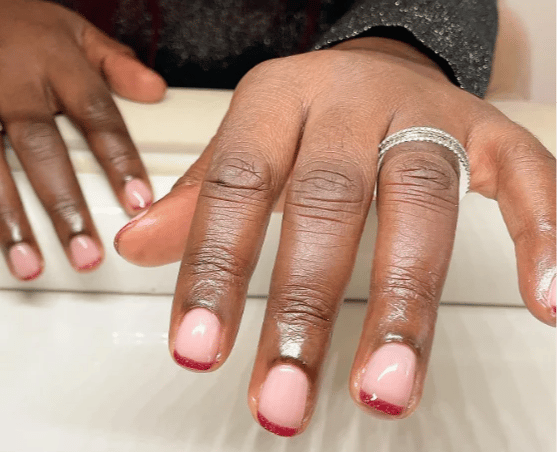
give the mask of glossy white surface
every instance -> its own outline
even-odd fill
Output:
[[[249,299],[236,346],[228,362],[214,374],[197,374],[178,368],[167,353],[166,337],[171,298],[164,296],[101,295],[0,291],[0,417],[1,423],[0,450],[8,452],[91,452],[204,451],[389,452],[549,452],[555,450],[555,351],[554,330],[535,321],[524,308],[442,306],[423,400],[418,411],[406,421],[379,421],[361,412],[348,398],[347,379],[365,308],[363,303],[345,303],[338,320],[316,413],[308,430],[298,438],[283,439],[266,432],[253,421],[246,405],[247,386],[265,304],[264,299]]]

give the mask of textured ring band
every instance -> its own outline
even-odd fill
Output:
[[[458,140],[451,135],[439,129],[427,127],[412,127],[397,132],[389,136],[382,141],[379,146],[378,162],[377,167],[379,172],[384,157],[388,150],[397,145],[408,142],[422,141],[435,143],[440,145],[451,151],[457,156],[459,164],[459,199],[462,199],[469,190],[470,176],[470,168],[468,156],[465,150]]]

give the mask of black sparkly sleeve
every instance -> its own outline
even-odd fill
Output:
[[[357,2],[319,38],[314,47],[317,50],[351,38],[366,36],[381,36],[402,40],[417,47],[436,61],[456,84],[481,98],[485,93],[489,80],[497,29],[497,13],[496,0],[364,0]]]

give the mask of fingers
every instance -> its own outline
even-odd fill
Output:
[[[232,348],[242,313],[248,284],[258,257],[271,211],[290,170],[296,149],[303,119],[303,109],[286,95],[280,107],[259,101],[269,94],[263,94],[258,83],[253,83],[245,90],[240,86],[236,92],[229,111],[222,124],[214,143],[215,148],[200,191],[178,279],[173,305],[169,338],[170,351],[180,365],[197,370],[215,369],[223,363]]]
[[[420,399],[432,342],[439,300],[449,264],[455,233],[458,211],[458,162],[451,152],[436,144],[414,142],[396,146],[387,152],[379,174],[377,208],[379,223],[371,281],[369,305],[360,342],[352,369],[350,391],[353,398],[359,405],[370,412],[391,417],[407,417],[417,406]]]
[[[40,275],[44,266],[42,256],[32,232],[26,216],[8,165],[5,159],[3,145],[3,137],[0,132],[0,244],[11,273],[17,278],[23,281],[28,281],[34,279]]]
[[[102,247],[76,178],[64,144],[50,113],[44,107],[41,113],[35,113],[42,109],[37,106],[25,108],[32,103],[22,96],[20,100],[21,112],[11,110],[0,113],[11,142],[34,189],[50,217],[60,241],[73,267],[79,271],[87,271],[97,267],[103,259]]]
[[[198,159],[177,182],[166,196],[155,203],[146,211],[134,218],[117,233],[114,241],[114,245],[118,253],[125,259],[134,264],[144,266],[158,266],[178,261],[183,257],[190,228],[202,183],[212,156],[215,140],[213,139]]]
[[[64,63],[57,67],[59,72],[50,75],[52,87],[62,103],[64,111],[82,132],[95,156],[104,170],[111,185],[121,204],[130,215],[135,215],[151,205],[153,198],[152,190],[144,167],[123,120],[111,96],[100,77],[92,71],[83,59],[75,57],[70,68]]]
[[[154,71],[147,67],[138,60],[131,49],[113,40],[96,28],[86,24],[82,44],[88,59],[97,70],[105,77],[108,84],[118,95],[134,101],[148,103],[157,102],[163,99],[167,86],[163,78]]]
[[[486,130],[482,130],[486,139],[476,141],[475,146],[495,156],[497,189],[494,195],[498,203],[512,239],[515,245],[520,292],[526,305],[535,317],[550,325],[555,325],[556,219],[556,197],[555,192],[556,170],[555,157],[549,153],[537,139],[525,130],[505,119],[502,125],[500,121]]]
[[[358,246],[373,194],[375,158],[370,149],[377,149],[378,138],[370,134],[352,134],[352,128],[358,127],[358,119],[351,115],[340,116],[335,110],[309,117],[286,197],[280,244],[273,273],[268,304],[249,390],[249,404],[253,415],[263,427],[278,435],[291,436],[305,430],[316,404],[322,366],[329,347],[332,330],[344,292],[352,272]]]

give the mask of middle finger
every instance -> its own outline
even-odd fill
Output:
[[[269,299],[249,391],[249,403],[253,414],[263,427],[278,435],[289,436],[300,433],[306,426],[316,403],[321,370],[328,348],[333,327],[344,292],[351,275],[359,243],[373,194],[375,160],[379,131],[382,127],[377,119],[375,128],[369,127],[371,120],[358,105],[344,108],[336,105],[309,116],[285,202],[284,215],[279,249],[273,273]],[[314,112],[320,108],[314,104]]]

